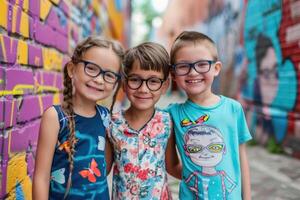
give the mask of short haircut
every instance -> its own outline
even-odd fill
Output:
[[[163,72],[164,78],[165,79],[167,79],[170,70],[169,63],[169,57],[168,53],[165,48],[161,45],[157,43],[153,42],[145,42],[135,47],[131,48],[126,51],[123,63],[124,65],[124,72],[126,76],[129,74],[132,69],[135,62],[138,62],[142,70],[152,70],[160,72]]]
[[[180,34],[179,34],[172,45],[170,55],[170,62],[171,64],[175,64],[176,54],[180,49],[186,46],[193,45],[195,46],[200,44],[206,46],[207,48],[210,52],[214,60],[217,61],[218,59],[218,54],[216,46],[214,42],[211,38],[204,34],[199,32],[193,31],[184,31]]]

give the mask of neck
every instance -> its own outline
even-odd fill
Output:
[[[210,106],[214,105],[219,102],[220,98],[219,96],[214,94],[210,92],[211,93],[202,94],[197,96],[189,97],[190,100],[195,103],[202,106]]]
[[[130,107],[129,109],[125,111],[125,118],[127,122],[133,129],[138,130],[144,126],[152,117],[155,110],[154,107],[150,109],[144,110],[140,110],[133,107]]]
[[[96,102],[89,102],[89,103],[82,101],[81,100],[77,98],[73,98],[73,109],[75,113],[81,115],[81,116],[90,117],[94,116],[96,112],[95,105],[96,107]]]

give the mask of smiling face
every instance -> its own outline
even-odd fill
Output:
[[[67,66],[69,75],[73,81],[73,85],[75,93],[74,95],[78,100],[96,102],[96,101],[104,99],[109,96],[112,92],[114,88],[115,84],[109,83],[103,80],[103,73],[94,78],[86,74],[84,70],[84,63],[80,61],[77,65],[71,63]],[[118,56],[114,53],[112,49],[108,48],[92,47],[86,51],[83,55],[81,59],[85,61],[91,62],[101,67],[101,69],[106,71],[108,70],[117,73],[119,73],[120,66],[120,62]]]
[[[211,63],[211,67],[209,71],[205,73],[198,73],[195,69],[191,69],[187,75],[180,76],[173,73],[173,76],[178,86],[185,91],[189,98],[192,100],[196,99],[201,96],[207,96],[211,94],[211,87],[215,76],[219,74],[221,67],[221,62],[217,62],[212,64]],[[180,63],[193,63],[199,60],[214,60],[212,55],[209,50],[205,45],[199,43],[195,44],[195,45],[191,43],[180,48],[176,53],[175,60],[175,64]]]
[[[131,107],[136,109],[139,110],[144,110],[142,111],[154,109],[154,107],[157,102],[161,96],[163,94],[167,91],[168,84],[165,80],[162,85],[161,88],[156,91],[151,91],[147,86],[145,81],[144,80],[142,84],[139,88],[135,89],[131,89],[126,82],[123,84],[123,88],[131,104]],[[160,72],[152,70],[144,70],[140,68],[139,62],[134,61],[132,69],[128,74],[127,77],[134,77],[140,79],[147,79],[155,77],[155,78],[164,79],[164,77],[163,72]]]

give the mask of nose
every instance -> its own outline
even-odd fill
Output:
[[[196,71],[195,66],[192,66],[190,69],[190,73],[189,71],[188,75],[198,75],[200,74]]]
[[[104,74],[103,73],[99,74],[97,77],[96,76],[93,80],[99,84],[103,84],[104,82]]]
[[[143,80],[140,87],[137,89],[140,91],[145,92],[149,91],[148,87],[146,83],[146,80]]]

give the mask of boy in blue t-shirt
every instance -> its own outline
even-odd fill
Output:
[[[245,143],[251,139],[241,104],[234,100],[224,96],[214,94],[211,89],[214,78],[220,73],[222,64],[218,59],[217,49],[213,41],[207,36],[198,32],[190,31],[183,31],[176,39],[171,48],[171,53],[172,75],[178,86],[186,92],[188,98],[184,103],[178,104],[172,104],[168,109],[174,122],[174,127],[177,147],[180,153],[183,167],[182,172],[182,180],[180,186],[180,199],[251,199],[250,176]]]

